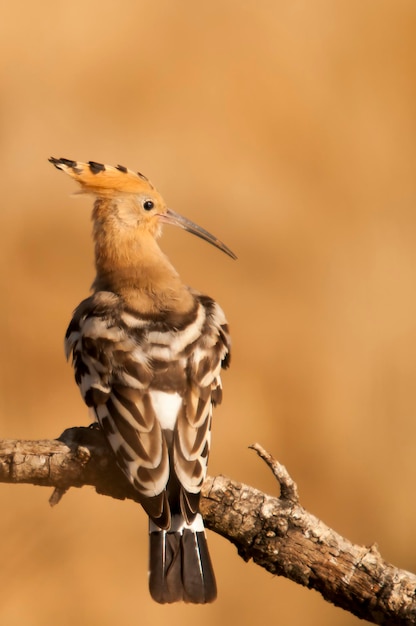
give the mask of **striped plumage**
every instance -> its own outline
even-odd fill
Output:
[[[93,294],[78,306],[66,334],[66,352],[73,357],[75,376],[85,402],[99,423],[117,459],[118,464],[140,495],[140,500],[149,517],[150,548],[149,583],[152,598],[161,603],[182,600],[195,603],[211,602],[216,596],[216,584],[207,548],[202,518],[198,511],[200,491],[206,473],[210,444],[212,407],[221,401],[220,369],[229,364],[230,346],[227,323],[221,308],[211,299],[185,286],[157,244],[161,222],[175,224],[203,238],[234,257],[228,248],[209,233],[167,208],[162,198],[146,178],[121,166],[115,168],[93,162],[87,164],[68,160],[51,158],[52,163],[78,181],[83,191],[96,195],[93,213],[96,271]]]

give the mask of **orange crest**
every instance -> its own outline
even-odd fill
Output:
[[[153,186],[150,182],[143,174],[130,170],[123,166],[119,165],[115,167],[91,161],[87,163],[61,158],[57,158],[51,157],[49,160],[56,168],[62,170],[79,183],[84,191],[93,193],[97,195],[106,196],[112,195],[114,192],[135,193],[141,193],[155,190]]]

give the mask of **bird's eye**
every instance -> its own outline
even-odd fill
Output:
[[[154,208],[154,204],[153,201],[149,200],[146,200],[143,204],[143,208],[147,211],[152,210],[150,209]]]

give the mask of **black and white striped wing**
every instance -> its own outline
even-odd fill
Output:
[[[209,298],[201,296],[200,303],[205,313],[205,320],[199,339],[193,346],[187,362],[187,375],[188,383],[174,433],[173,459],[175,473],[182,487],[182,512],[187,520],[191,520],[197,511],[200,491],[207,472],[207,467],[211,438],[211,423],[213,405],[221,403],[222,391],[220,374],[221,368],[228,366],[230,357],[230,342],[227,323],[224,314],[219,306]]]
[[[194,310],[186,318],[173,326],[169,322],[146,319],[123,309],[123,304],[116,295],[108,292],[98,292],[80,304],[67,331],[66,346],[68,356],[72,351],[76,379],[86,404],[91,407],[117,457],[118,464],[142,497],[142,505],[159,527],[168,528],[170,524],[170,508],[167,504],[166,488],[170,480],[170,493],[179,487],[181,508],[186,519],[192,519],[196,513],[200,489],[205,476],[209,450],[212,403],[219,402],[221,394],[220,368],[227,365],[229,348],[228,332],[224,316],[220,308],[209,298],[198,296]]]

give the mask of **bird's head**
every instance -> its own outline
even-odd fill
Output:
[[[168,208],[162,197],[150,182],[143,174],[129,170],[123,166],[119,165],[115,167],[91,161],[85,163],[62,158],[51,157],[49,161],[57,168],[65,172],[81,185],[81,193],[92,193],[99,199],[104,200],[103,205],[109,208],[111,216],[119,221],[120,227],[145,230],[155,237],[159,236],[162,223],[178,226],[208,242],[235,259],[235,254],[223,243],[213,235],[199,226]]]

